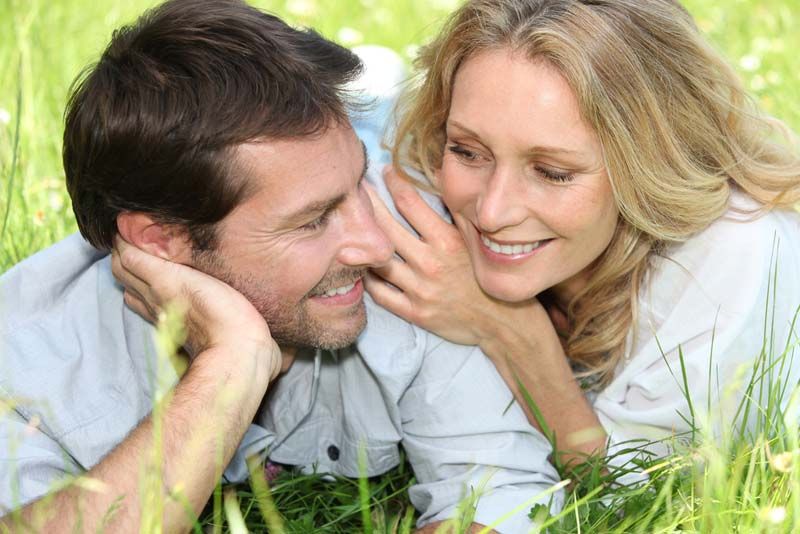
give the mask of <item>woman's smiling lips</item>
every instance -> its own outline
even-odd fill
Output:
[[[324,294],[311,297],[312,300],[324,305],[335,306],[347,306],[361,301],[363,294],[363,286],[362,279],[359,279],[349,285],[331,289]]]
[[[552,239],[545,239],[537,241],[525,242],[508,242],[498,241],[488,237],[475,228],[478,238],[479,245],[482,252],[485,257],[492,262],[504,264],[514,264],[532,257],[554,240]]]

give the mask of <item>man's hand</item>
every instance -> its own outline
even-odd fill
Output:
[[[144,252],[117,236],[112,254],[112,270],[115,277],[125,287],[125,301],[135,312],[154,324],[165,305],[171,302],[176,303],[184,309],[187,334],[186,347],[192,359],[210,349],[225,347],[228,352],[240,358],[250,355],[256,357],[265,370],[270,381],[276,377],[281,367],[281,352],[271,335],[265,320],[250,302],[240,293],[227,284],[191,267],[168,261]]]
[[[112,261],[112,271],[125,288],[125,300],[137,313],[154,323],[166,302],[178,300],[185,308],[187,327],[194,361],[156,413],[150,414],[119,444],[88,472],[87,476],[101,483],[104,491],[93,491],[75,483],[0,519],[0,532],[19,531],[21,525],[33,525],[28,531],[64,533],[82,529],[94,531],[100,528],[110,532],[139,532],[142,528],[143,510],[151,503],[142,498],[141,474],[159,468],[162,493],[155,502],[163,502],[163,531],[184,532],[191,528],[192,520],[203,508],[219,479],[221,472],[230,461],[264,397],[270,382],[280,370],[281,354],[264,320],[248,300],[228,285],[194,269],[147,254],[118,238]]]

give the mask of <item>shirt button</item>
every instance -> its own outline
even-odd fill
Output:
[[[336,461],[339,459],[340,455],[340,450],[334,445],[330,445],[327,450],[327,453],[329,457],[332,461]]]

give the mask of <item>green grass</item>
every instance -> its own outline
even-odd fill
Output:
[[[26,257],[77,230],[65,190],[60,156],[62,116],[69,85],[81,69],[96,58],[115,27],[130,20],[154,2],[143,0],[0,0],[0,265],[0,274]],[[553,532],[671,532],[677,530],[708,532],[790,532],[800,530],[800,443],[793,417],[780,413],[777,389],[752,407],[764,407],[762,426],[770,430],[754,442],[733,435],[723,444],[713,445],[703,442],[705,425],[698,425],[694,447],[665,460],[642,460],[641,465],[651,470],[649,483],[639,488],[620,488],[610,483],[620,474],[592,466],[569,491],[566,510],[548,521]],[[196,528],[221,532],[237,531],[237,519],[253,532],[264,532],[268,523],[274,532],[407,532],[413,524],[413,511],[405,494],[412,477],[406,465],[402,465],[386,475],[367,481],[339,479],[328,482],[318,477],[285,472],[269,488],[245,485],[212,499]],[[800,0],[693,0],[686,2],[701,27],[738,69],[763,108],[800,130],[800,85],[795,78],[800,69]],[[255,2],[297,24],[314,26],[323,34],[347,45],[374,43],[390,46],[407,58],[436,31],[445,14],[457,3],[451,0],[292,0]]]

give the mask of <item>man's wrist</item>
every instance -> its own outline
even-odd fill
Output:
[[[274,374],[274,359],[273,348],[266,343],[249,345],[217,345],[209,347],[196,355],[191,364],[190,368],[211,378],[219,380],[227,384],[236,384],[255,391],[265,391]],[[278,355],[278,366],[281,359]]]

